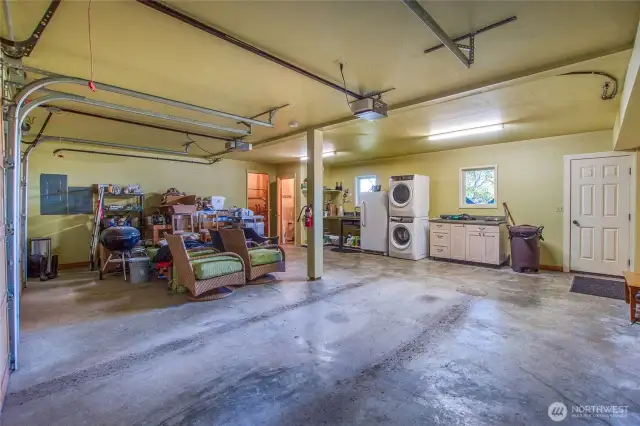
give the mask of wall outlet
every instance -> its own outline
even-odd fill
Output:
[[[560,205],[561,206],[556,206],[556,212],[559,213],[563,213],[564,211],[564,206]]]

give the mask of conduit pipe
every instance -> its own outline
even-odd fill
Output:
[[[19,346],[20,336],[19,323],[21,276],[20,261],[26,261],[20,257],[20,245],[23,238],[26,244],[26,232],[27,218],[25,217],[25,230],[21,225],[20,215],[21,211],[20,205],[21,201],[20,180],[22,170],[20,144],[22,134],[21,127],[24,120],[32,110],[47,101],[68,100],[75,102],[81,100],[90,105],[92,101],[77,96],[71,97],[59,95],[45,96],[25,105],[27,98],[36,91],[49,85],[59,83],[86,84],[87,80],[72,78],[59,78],[55,77],[36,80],[26,85],[14,96],[14,104],[10,105],[7,115],[8,121],[8,130],[7,147],[5,160],[6,180],[7,231],[7,264],[8,268],[7,281],[11,309],[10,328],[11,341],[10,353],[11,367],[15,372],[19,367]],[[139,92],[103,85],[102,90],[135,97]],[[144,94],[151,101],[164,103],[165,98]],[[173,116],[164,116],[159,118],[173,121]],[[213,163],[220,160],[212,159]]]
[[[46,135],[41,137],[39,143],[48,142],[67,142],[75,144],[79,144],[99,146],[120,149],[127,149],[161,154],[183,156],[187,155],[188,153],[186,149],[182,151],[178,151],[134,145],[122,144],[78,138],[74,138],[62,136],[48,136]]]
[[[130,158],[134,158],[155,160],[175,162],[203,165],[211,165],[222,160],[218,158],[209,159],[204,162],[191,160],[173,159],[169,158],[157,157],[152,157],[142,156],[131,154],[125,154],[105,152],[97,151],[76,149],[70,148],[61,148],[53,151],[53,154],[56,155],[63,152],[73,152],[93,154],[102,155],[123,157]]]
[[[206,114],[236,120],[244,123],[257,125],[267,127],[273,127],[272,123],[241,116],[221,111],[158,96],[152,95],[99,82],[93,82],[97,89],[111,92],[144,100],[159,103]],[[37,81],[44,82],[50,79],[56,79],[56,83],[72,83],[86,86],[89,82],[89,80],[57,74],[36,68],[27,66],[22,66],[24,70],[49,77],[44,79],[37,80]],[[54,83],[46,83],[45,86],[49,84]]]

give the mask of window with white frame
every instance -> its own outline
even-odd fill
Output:
[[[497,166],[477,166],[479,167],[460,168],[460,208],[497,208]]]
[[[376,175],[367,175],[365,176],[357,176],[355,183],[356,188],[355,189],[355,205],[360,205],[360,193],[365,192],[372,192],[373,188],[376,184]]]

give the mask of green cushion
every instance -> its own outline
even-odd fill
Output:
[[[254,249],[249,251],[250,261],[252,266],[255,266],[280,262],[283,261],[282,254],[279,250],[275,249]]]
[[[209,279],[242,271],[242,264],[240,260],[234,257],[228,256],[217,256],[213,257],[198,259],[194,259],[190,260],[196,279],[201,280]]]

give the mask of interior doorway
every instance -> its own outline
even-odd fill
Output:
[[[295,244],[295,187],[295,179],[292,177],[288,177],[284,178],[278,178],[278,212],[277,216],[278,224],[278,231],[279,241],[283,244]]]
[[[615,152],[565,156],[565,248],[564,269],[597,274],[620,276],[624,270],[633,270],[634,243],[633,236],[633,224],[635,200],[633,187],[635,158],[632,154]]]
[[[247,172],[247,208],[253,211],[255,216],[263,216],[264,228],[260,227],[256,227],[256,231],[262,235],[268,234],[269,226],[269,175],[264,173],[257,173]]]

